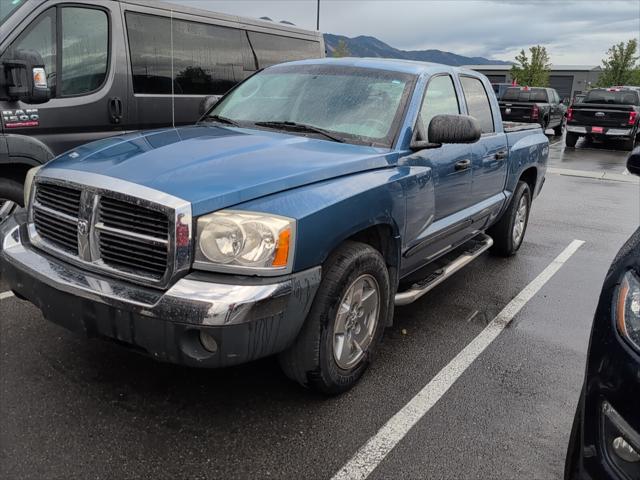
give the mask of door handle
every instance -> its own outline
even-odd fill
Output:
[[[460,171],[468,169],[471,165],[471,161],[472,160],[466,159],[456,162],[454,166],[455,170],[456,171]]]
[[[503,160],[507,157],[507,153],[509,153],[505,150],[501,150],[501,151],[496,152],[494,156],[496,160]]]
[[[116,97],[109,98],[108,108],[110,117],[110,121],[115,124],[119,124],[121,120],[122,116],[122,102],[120,98]]]

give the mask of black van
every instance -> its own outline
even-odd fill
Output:
[[[224,94],[229,88],[261,68],[284,61],[324,57],[324,42],[321,34],[279,23],[243,18],[149,0],[0,0],[0,222],[18,204],[22,204],[22,183],[28,170],[79,144],[133,130],[149,129],[195,122],[212,98]]]

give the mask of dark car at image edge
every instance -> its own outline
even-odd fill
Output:
[[[635,88],[627,87],[614,88],[601,88],[590,90],[582,102],[572,105],[567,112],[567,132],[565,141],[567,147],[574,147],[580,137],[584,137],[588,140],[597,140],[601,141],[614,140],[621,142],[622,149],[632,151],[637,141],[640,116],[640,91]]]
[[[587,361],[585,378],[574,420],[565,464],[565,480],[640,480],[640,229],[639,227],[617,254],[606,276],[593,322]],[[636,148],[626,164],[630,173],[640,175],[640,148]]]

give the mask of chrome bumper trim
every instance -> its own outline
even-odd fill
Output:
[[[586,127],[572,126],[567,125],[566,127],[566,131],[572,133],[577,133],[586,134]]]
[[[605,135],[610,136],[629,136],[631,133],[631,129],[609,129],[605,134]]]
[[[302,323],[311,305],[321,279],[321,267],[317,267],[263,283],[255,278],[244,281],[239,277],[231,277],[238,280],[233,283],[211,282],[188,276],[179,280],[165,292],[89,272],[44,254],[24,242],[26,232],[11,219],[12,225],[7,225],[0,229],[0,261],[6,262],[35,281],[79,298],[100,303],[141,316],[174,322],[208,326],[220,326],[235,325],[269,317]]]

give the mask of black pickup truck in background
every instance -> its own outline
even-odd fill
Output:
[[[574,147],[579,137],[583,136],[590,140],[622,140],[623,149],[630,151],[634,148],[638,135],[638,126],[640,119],[640,90],[626,87],[617,87],[613,88],[601,88],[590,90],[582,102],[578,104],[574,104],[567,110],[567,123],[566,146]]]
[[[521,86],[523,87],[511,87],[506,90],[501,97],[499,103],[503,121],[509,121],[531,123],[538,123],[546,130],[553,127],[554,135],[558,136],[562,135],[566,108],[563,104],[556,90],[550,88],[532,87]]]

